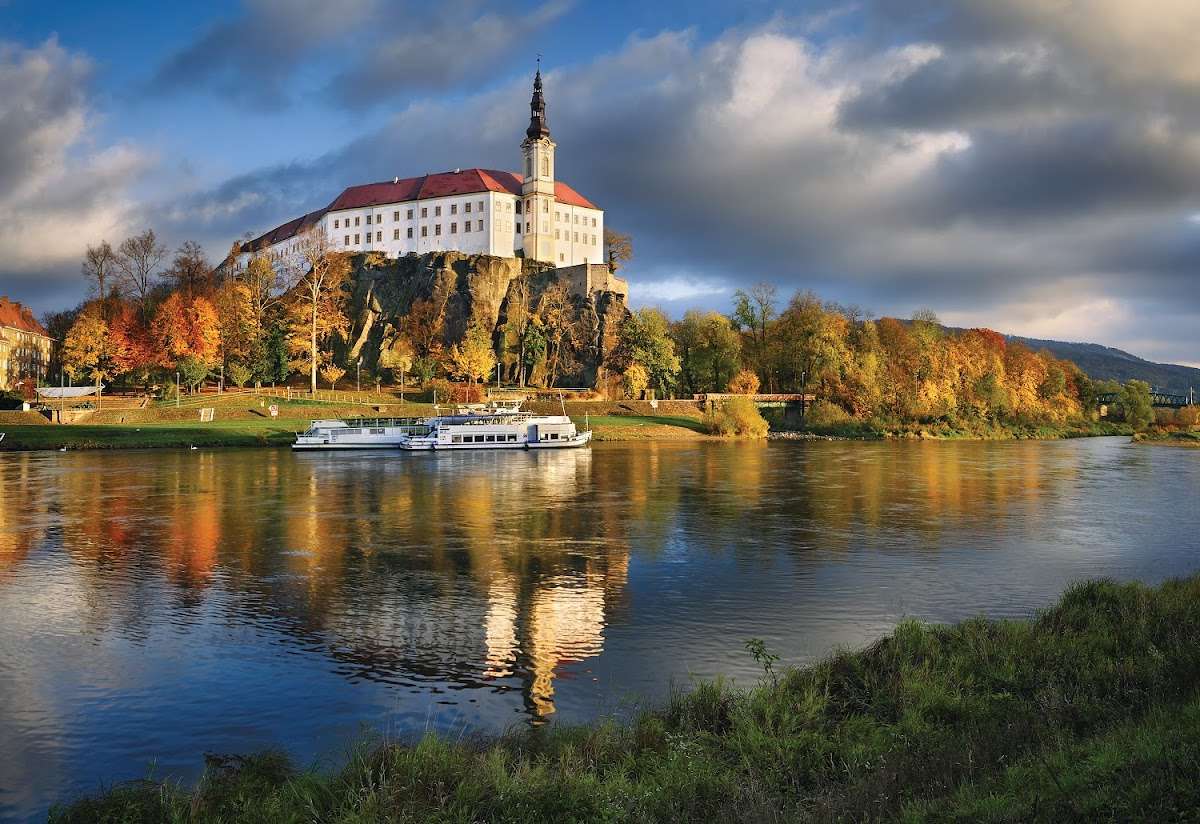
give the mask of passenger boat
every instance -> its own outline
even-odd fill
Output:
[[[400,449],[409,450],[510,449],[555,449],[581,447],[591,440],[591,431],[580,432],[567,415],[538,415],[509,409],[498,411],[469,411],[465,414],[442,416],[429,419],[428,434],[408,436],[398,444]]]
[[[318,420],[312,421],[308,430],[298,435],[291,448],[298,451],[313,450],[360,449],[396,448],[405,439],[414,435],[424,435],[430,432],[429,419],[415,418],[353,418]]]

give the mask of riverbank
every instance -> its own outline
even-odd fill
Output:
[[[1099,581],[1073,586],[1054,607],[1024,621],[969,620],[949,627],[907,622],[865,650],[838,654],[813,666],[777,671],[769,651],[748,644],[764,667],[761,684],[747,691],[707,682],[627,721],[607,720],[584,726],[531,728],[490,740],[426,738],[414,743],[364,742],[339,773],[296,769],[282,753],[208,758],[206,773],[195,789],[150,780],[120,785],[52,812],[54,822],[135,821],[590,821],[959,820],[1177,820],[1200,808],[1200,693],[1200,575],[1155,587]]]
[[[1200,448],[1200,431],[1164,430],[1156,430],[1148,432],[1139,432],[1133,436],[1134,442],[1143,444],[1181,447],[1186,448]]]

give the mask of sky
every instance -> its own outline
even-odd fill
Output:
[[[775,284],[783,301],[799,290],[900,318],[927,307],[950,325],[1117,346],[1152,360],[1200,365],[1200,140],[1200,3],[1183,0],[860,0],[849,2],[588,2],[584,0],[412,3],[371,0],[213,0],[197,4],[0,1],[0,292],[43,312],[73,306],[87,295],[79,267],[85,245],[152,228],[172,246],[196,239],[218,260],[235,240],[327,204],[346,186],[462,167],[518,169],[535,58],[541,55],[558,175],[606,210],[606,222],[634,239],[630,302],[679,315],[689,307],[729,311],[734,291],[764,280]]]

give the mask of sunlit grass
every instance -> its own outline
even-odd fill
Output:
[[[413,744],[364,742],[340,771],[328,773],[297,768],[276,751],[241,759],[212,760],[196,789],[151,781],[119,786],[53,812],[56,822],[216,821],[444,822],[926,820],[963,821],[1178,820],[1200,809],[1200,699],[1200,576],[1158,587],[1100,581],[1073,586],[1056,606],[1027,621],[970,620],[950,627],[908,622],[863,651],[839,653],[813,666],[779,672],[748,691],[709,681],[629,720],[521,730],[492,740],[451,741],[431,735]]]

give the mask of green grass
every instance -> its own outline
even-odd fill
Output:
[[[292,443],[296,431],[307,429],[308,419],[290,419],[274,420],[260,420],[215,421],[210,423],[152,422],[124,425],[74,425],[14,426],[5,428],[6,436],[0,444],[0,450],[41,450],[66,448],[70,450],[99,449],[216,447],[281,446]]]
[[[598,415],[589,417],[586,422],[598,427],[609,426],[613,427],[636,426],[667,426],[680,427],[702,433],[706,432],[702,419],[681,416],[619,415]],[[585,421],[584,416],[572,416],[572,420],[579,426],[584,425]]]
[[[707,681],[626,722],[604,720],[587,726],[529,728],[492,740],[449,741],[432,735],[411,744],[366,741],[336,773],[297,768],[280,752],[211,760],[197,787],[147,781],[120,785],[53,811],[52,822],[322,822],[783,821],[1001,821],[1196,820],[1200,803],[1197,774],[1200,745],[1200,580],[1199,576],[1152,587],[1100,581],[1073,586],[1052,609],[1024,621],[969,620],[950,627],[907,622],[866,650],[839,653],[813,666],[764,675],[761,685],[745,691]]]

